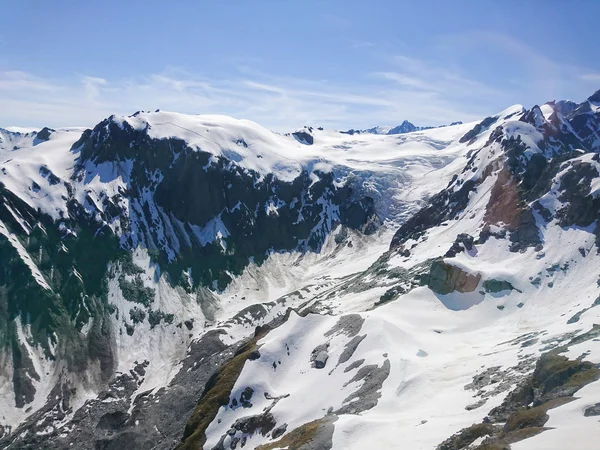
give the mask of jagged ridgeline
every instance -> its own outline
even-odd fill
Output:
[[[273,251],[318,250],[329,232],[338,224],[371,233],[379,224],[371,198],[354,192],[352,186],[336,184],[333,172],[299,170],[295,178],[282,180],[273,173],[261,173],[236,164],[234,154],[231,159],[189,147],[184,140],[177,138],[156,139],[150,137],[145,129],[134,129],[127,121],[120,123],[108,119],[83,135],[73,147],[81,152],[72,178],[83,185],[99,174],[102,182],[111,182],[111,177],[126,176],[126,189],[101,198],[101,206],[86,196],[85,204],[105,222],[114,223],[122,248],[129,249],[142,245],[150,250],[152,258],[169,274],[171,282],[185,284],[191,278],[193,287],[204,285],[222,289],[252,261],[259,264]],[[97,169],[110,163],[116,170],[103,174]],[[234,144],[247,148],[248,144],[240,140]],[[183,278],[190,268],[192,276]],[[211,235],[215,229],[217,240]]]
[[[334,173],[301,167],[284,178],[237,164],[235,152],[216,155],[177,137],[151,137],[149,123],[138,127],[111,116],[90,130],[85,130],[67,152],[74,158],[72,168],[61,176],[39,163],[40,182],[32,181],[25,192],[14,192],[0,180],[0,345],[14,383],[16,407],[23,407],[35,399],[35,382],[46,374],[37,373],[24,342],[43,350],[46,357],[73,373],[85,374],[90,365],[99,366],[102,379],[106,382],[115,371],[114,333],[133,333],[136,324],[147,320],[152,327],[161,322],[173,323],[174,315],[153,308],[156,287],[142,280],[144,272],[132,259],[134,249],[145,249],[155,267],[154,277],[163,277],[171,287],[194,293],[204,287],[221,290],[251,262],[261,264],[270,253],[284,251],[317,251],[337,224],[371,234],[380,224],[371,198],[336,180]],[[123,311],[109,299],[109,280],[117,280],[123,298],[137,305]],[[34,152],[36,144],[52,140],[54,131],[46,128],[31,138]],[[247,150],[248,144],[241,138],[230,145]],[[124,329],[113,329],[120,320]]]
[[[515,122],[499,124],[501,116],[487,117],[461,138],[459,142],[473,144],[481,133],[492,129],[486,144],[467,153],[468,161],[460,173],[455,174],[446,188],[432,197],[428,205],[408,220],[398,229],[391,243],[391,250],[400,249],[410,239],[418,239],[429,229],[449,220],[458,220],[474,194],[494,175],[496,175],[478,241],[483,244],[490,236],[510,239],[512,252],[542,245],[534,214],[538,212],[545,221],[550,221],[554,216],[539,200],[552,189],[552,182],[561,170],[569,169],[558,185],[559,199],[565,205],[555,213],[562,227],[575,225],[588,228],[597,218],[600,211],[600,199],[590,194],[590,182],[599,175],[596,166],[600,149],[600,119],[595,106],[600,99],[600,90],[584,102],[579,105],[569,102],[551,102],[543,105],[546,115],[538,105],[529,110],[516,110],[501,118],[505,120],[513,118]],[[600,244],[600,225],[596,224],[594,232]]]

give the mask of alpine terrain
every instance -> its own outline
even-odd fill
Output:
[[[516,105],[475,122],[423,129],[406,122],[398,127],[345,132],[308,127],[280,135],[249,121],[218,116],[139,111],[128,117],[112,115],[90,129],[0,130],[0,449],[441,449],[598,449],[600,438],[600,90],[581,103],[553,101],[529,109]]]

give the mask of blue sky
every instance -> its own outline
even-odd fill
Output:
[[[565,98],[581,101],[600,87],[600,51],[597,19],[600,15],[600,1],[428,1],[338,0],[154,1],[5,0],[2,5],[3,25],[0,29],[0,124],[6,126],[92,126],[112,113],[130,114],[140,109],[163,109],[189,113],[224,114],[250,119],[281,132],[307,124],[342,129],[398,124],[406,118],[418,125],[436,125],[458,120],[468,121],[498,112],[515,103],[528,105]]]

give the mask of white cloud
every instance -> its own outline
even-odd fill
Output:
[[[259,61],[248,60],[228,71],[228,78],[209,78],[171,67],[161,72],[133,78],[116,79],[100,74],[89,74],[56,81],[22,71],[0,71],[0,126],[92,126],[111,114],[131,114],[135,111],[161,109],[193,114],[224,114],[252,120],[277,131],[287,131],[306,125],[343,129],[397,124],[406,119],[418,125],[438,125],[458,120],[471,121],[497,112],[516,102],[543,101],[555,98],[553,87],[560,82],[572,98],[581,100],[591,93],[590,84],[600,81],[600,73],[582,68],[561,66],[511,38],[483,32],[475,35],[462,35],[446,40],[446,45],[461,45],[461,50],[468,55],[484,42],[496,49],[504,49],[532,70],[539,68],[551,79],[543,84],[512,69],[499,85],[489,85],[467,75],[452,61],[442,63],[403,55],[381,55],[383,70],[376,71],[365,67],[364,73],[356,73],[352,82],[334,83],[327,80],[286,77],[258,71]],[[532,100],[528,93],[536,91],[542,99]]]
[[[250,77],[246,72],[242,78],[227,80],[210,80],[180,71],[171,70],[136,79],[114,80],[97,76],[85,76],[62,82],[46,80],[24,72],[0,72],[0,124],[26,126],[92,126],[110,114],[130,114],[138,110],[164,109],[190,113],[218,113],[253,120],[278,131],[286,131],[308,124],[341,129],[383,123],[393,124],[406,118],[424,123],[448,122],[470,116],[467,112],[454,109],[427,93],[398,89],[391,83],[382,84],[380,80],[368,79],[364,84],[348,85],[334,85],[326,81],[285,78],[255,73]]]
[[[109,83],[103,78],[86,76],[82,78],[82,84],[88,101],[94,103],[100,103],[101,99],[101,88]]]
[[[52,91],[56,88],[52,84],[40,78],[26,72],[14,70],[7,71],[0,71],[0,90],[5,91],[25,90],[32,91]]]
[[[582,73],[579,78],[583,81],[592,83],[596,83],[600,86],[600,73]]]

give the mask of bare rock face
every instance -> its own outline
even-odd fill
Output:
[[[322,344],[316,347],[311,354],[311,358],[310,359],[314,368],[320,369],[324,368],[327,362],[328,358],[328,353],[327,351],[328,347],[328,343]]]
[[[433,291],[439,294],[444,295],[457,291],[461,293],[472,292],[476,289],[481,279],[481,275],[477,274],[473,275],[455,266],[446,263],[442,260],[435,260],[431,266],[427,286]]]

